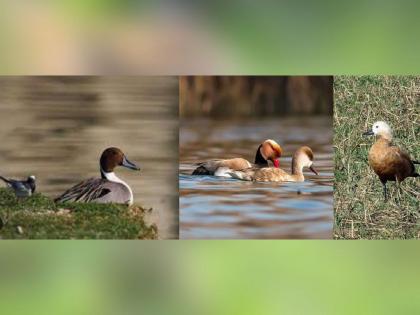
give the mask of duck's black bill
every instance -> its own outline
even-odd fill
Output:
[[[317,171],[312,167],[314,166],[310,166],[309,168],[314,174],[319,175]]]
[[[374,135],[373,131],[371,130],[365,132],[361,135],[365,136],[369,136]]]
[[[125,157],[123,159],[122,166],[123,166],[130,169],[135,170],[140,170],[140,167],[139,167],[130,161]]]

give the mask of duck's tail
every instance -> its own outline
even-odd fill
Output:
[[[420,175],[418,173],[414,172],[413,177],[420,177]],[[412,163],[415,164],[420,164],[420,161],[414,161],[413,159]]]
[[[193,175],[213,175],[203,166],[201,165],[195,169],[192,174]]]
[[[4,181],[5,183],[10,184],[10,181],[6,178],[0,175],[0,179]]]

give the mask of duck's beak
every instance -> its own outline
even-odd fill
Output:
[[[123,166],[130,169],[135,170],[136,170],[140,171],[140,167],[139,167],[130,161],[124,156],[123,160],[122,165]]]
[[[308,168],[314,173],[314,174],[319,175],[318,172],[314,169],[312,165]]]
[[[279,166],[280,164],[278,159],[273,159],[272,161],[274,165],[275,168],[279,168]]]
[[[365,132],[361,135],[365,136],[369,136],[374,135],[373,131],[371,130]]]

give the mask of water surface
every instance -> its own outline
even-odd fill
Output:
[[[180,173],[179,177],[180,193],[180,238],[332,238],[333,206],[333,168],[332,121],[330,117],[317,118],[222,121],[208,120],[196,120],[182,121],[180,132]],[[280,163],[285,170],[290,171],[292,153],[301,145],[309,145],[313,150],[315,155],[314,166],[320,174],[319,176],[304,171],[305,183],[265,183],[249,182],[210,176],[190,176],[196,162],[217,158],[243,157],[253,162],[257,146],[265,139],[274,139],[282,146],[284,153]]]

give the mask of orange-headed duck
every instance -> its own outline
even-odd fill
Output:
[[[268,139],[263,142],[257,149],[255,158],[254,165],[245,159],[241,158],[222,159],[206,161],[206,162],[199,163],[197,168],[193,171],[192,175],[212,175],[226,177],[232,177],[228,174],[232,171],[241,170],[252,167],[268,167],[268,161],[271,161],[273,163],[274,167],[279,168],[279,163],[278,158],[281,158],[282,150],[279,144],[278,144],[273,140]]]
[[[313,160],[314,156],[312,151],[308,146],[303,146],[298,149],[294,154],[292,158],[292,173],[290,174],[283,170],[279,168],[268,167],[260,168],[250,168],[245,170],[232,172],[232,177],[235,178],[248,181],[282,182],[285,181],[292,182],[300,182],[304,181],[303,168],[306,167],[310,169],[314,173],[318,176],[318,172],[313,168]]]
[[[409,155],[398,147],[392,144],[392,132],[390,127],[386,122],[378,121],[373,124],[372,129],[364,133],[365,136],[374,135],[378,138],[369,151],[368,158],[369,164],[370,166],[378,176],[383,186],[384,195],[385,201],[387,198],[387,192],[386,185],[387,181],[397,181],[398,183],[409,177],[417,177],[420,175],[416,172],[414,164],[420,164],[420,162],[412,160]]]

